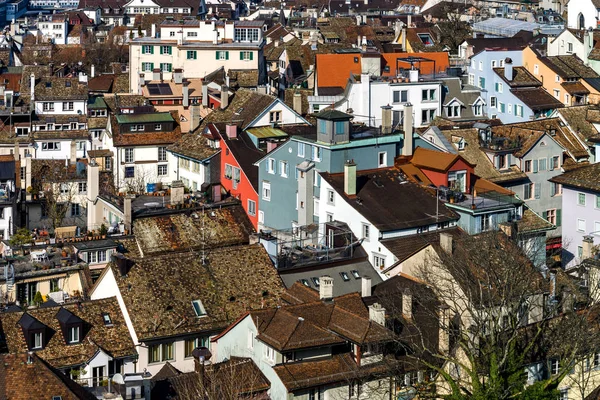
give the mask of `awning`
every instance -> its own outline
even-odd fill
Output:
[[[68,227],[60,227],[55,229],[55,234],[56,238],[71,238],[76,236],[76,232],[77,228],[76,226],[72,226]]]

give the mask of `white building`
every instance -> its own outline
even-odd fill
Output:
[[[136,38],[130,42],[130,91],[141,95],[141,86],[147,81],[154,79],[153,73],[158,71],[164,80],[172,80],[175,69],[183,69],[183,73],[186,78],[202,78],[223,66],[226,70],[259,70],[259,84],[265,81],[262,51],[264,43],[262,35],[264,23],[260,21],[199,21],[195,19],[185,19],[181,21],[168,20],[161,24],[159,35],[153,31],[151,37]]]
[[[55,14],[53,15],[40,17],[37,23],[37,27],[41,33],[43,38],[52,41],[52,43],[59,45],[63,45],[67,43],[68,29],[68,22],[65,14]]]
[[[568,27],[576,29],[590,29],[588,28],[596,29],[598,25],[598,21],[600,16],[600,4],[595,0],[577,0],[575,1],[569,1],[568,6]]]
[[[588,57],[594,46],[594,31],[575,31],[566,29],[555,37],[549,37],[547,44],[547,56],[577,55],[584,63],[588,64]]]

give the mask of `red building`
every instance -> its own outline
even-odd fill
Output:
[[[474,184],[473,176],[475,166],[466,161],[463,157],[457,154],[445,153],[418,147],[414,152],[414,154],[410,162],[421,170],[435,186],[445,186],[455,190],[459,190],[463,193],[470,193],[471,189]]]
[[[220,136],[221,158],[220,156],[221,168],[221,184],[231,195],[239,199],[255,229],[258,227],[258,166],[252,165],[266,154],[262,151],[257,149],[252,142],[246,133],[242,131],[236,124],[230,124],[218,123],[213,125],[218,129]]]

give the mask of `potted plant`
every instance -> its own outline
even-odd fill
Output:
[[[34,297],[33,302],[36,306],[40,306],[44,301],[42,295],[40,291],[37,291]]]
[[[102,238],[102,239],[106,238],[107,232],[108,234],[108,229],[105,224],[102,224],[100,227],[99,231]]]

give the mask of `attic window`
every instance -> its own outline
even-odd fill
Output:
[[[311,279],[315,287],[319,287],[320,286],[320,282],[318,277],[312,277]]]
[[[241,108],[240,108],[234,113],[238,115],[245,109],[243,107]]]
[[[102,315],[103,321],[105,326],[109,326],[113,325],[110,315],[107,313],[103,313]]]
[[[191,302],[195,313],[197,317],[202,317],[207,315],[202,303],[201,300],[195,300]]]
[[[310,284],[308,280],[306,279],[301,279],[300,282],[307,287],[310,287]]]
[[[340,273],[341,278],[342,276],[343,281],[347,282],[348,280],[349,282],[350,278],[347,272],[343,271],[341,272]]]
[[[543,142],[540,142],[540,147],[546,146],[546,142],[545,141],[541,141]]]
[[[65,87],[71,87],[71,81],[65,81]]]
[[[419,39],[422,41],[425,46],[433,46],[434,43],[433,42],[432,37],[428,34],[418,34]]]
[[[356,279],[359,279],[360,277],[360,275],[358,271],[356,270],[352,270],[351,272],[352,276]]]
[[[62,400],[62,396],[54,396],[53,395],[52,400]]]

